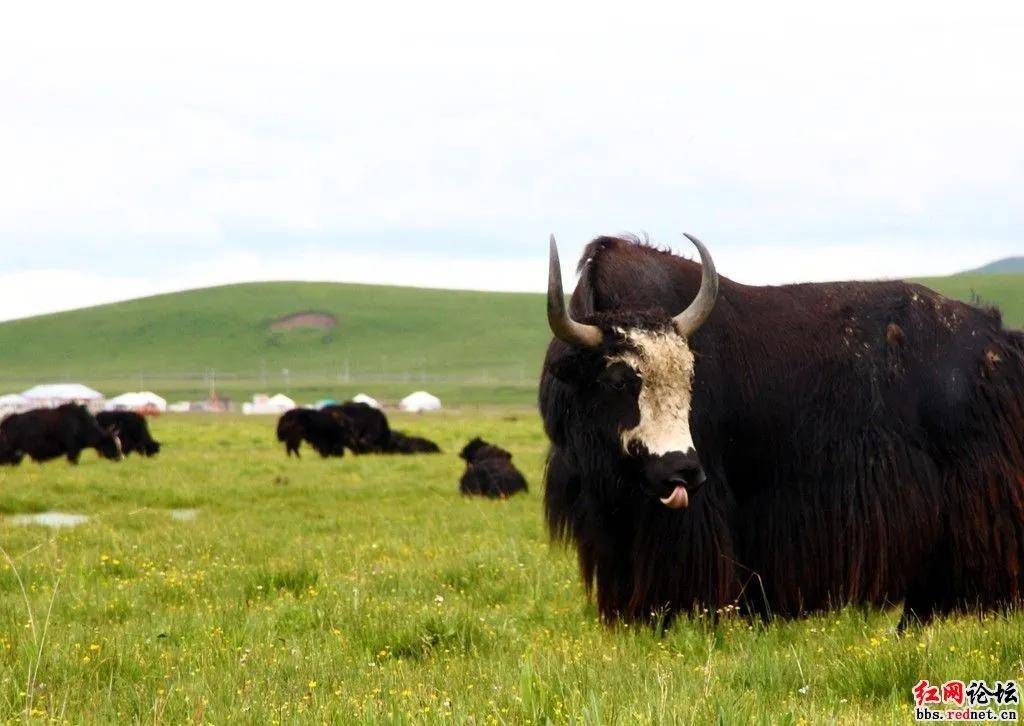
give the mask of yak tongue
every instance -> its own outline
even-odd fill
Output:
[[[675,509],[682,509],[688,507],[688,494],[686,488],[681,485],[677,485],[671,494],[667,497],[661,499],[661,502],[670,508]]]

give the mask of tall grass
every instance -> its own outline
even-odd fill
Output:
[[[87,454],[77,469],[61,462],[0,470],[0,512],[12,513],[50,509],[89,514],[89,523],[59,531],[0,522],[0,541],[10,558],[0,567],[0,718],[79,722],[408,723],[894,723],[908,720],[911,688],[918,679],[1024,678],[1024,617],[961,617],[896,635],[897,612],[848,610],[802,620],[764,624],[726,614],[717,620],[683,620],[666,629],[600,625],[580,586],[572,554],[548,545],[539,514],[544,438],[534,415],[493,413],[398,418],[396,426],[437,439],[446,452],[439,456],[287,460],[272,435],[272,421],[168,416],[153,422],[154,435],[166,444],[159,458],[111,464]],[[459,497],[457,447],[477,433],[508,447],[529,478],[531,492],[504,502]],[[170,508],[199,508],[193,521],[174,521]]]

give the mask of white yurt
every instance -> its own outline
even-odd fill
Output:
[[[283,394],[277,394],[273,396],[268,396],[265,394],[254,394],[252,402],[243,402],[242,411],[244,415],[259,415],[280,414],[297,407],[296,401]]]
[[[356,403],[362,403],[377,409],[381,409],[382,407],[378,401],[372,397],[364,393],[358,393],[351,400]]]
[[[439,398],[425,391],[417,391],[404,398],[400,403],[399,408],[404,411],[416,413],[441,410],[442,406]]]
[[[29,401],[31,407],[54,408],[67,403],[78,403],[86,406],[91,412],[95,413],[102,410],[105,402],[104,395],[82,384],[68,383],[36,385],[20,394]]]
[[[292,399],[285,395],[280,393],[271,397],[268,402],[271,407],[282,413],[297,407],[297,403]]]
[[[0,418],[17,413],[21,413],[31,408],[31,403],[23,396],[19,394],[8,394],[0,396]]]
[[[167,401],[153,392],[144,391],[140,392],[128,392],[107,400],[105,407],[107,411],[133,411],[162,413],[167,411]]]

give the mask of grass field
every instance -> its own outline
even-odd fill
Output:
[[[447,405],[532,404],[548,334],[542,295],[452,291],[342,284],[281,282],[244,284],[182,292],[0,324],[0,393],[24,390],[35,383],[67,380],[86,383],[109,395],[140,389],[153,390],[172,400],[206,398],[214,378],[219,393],[245,401],[255,392],[285,392],[306,403],[322,397],[348,398],[361,390],[391,402],[423,387],[440,396]],[[963,275],[922,281],[947,295],[969,300],[975,292],[987,303],[1000,305],[1010,326],[1024,327],[1024,275]],[[331,329],[274,330],[271,323],[288,315],[311,310],[335,315],[338,325]]]
[[[9,561],[0,567],[0,720],[174,723],[548,723],[901,723],[910,720],[910,689],[917,680],[1024,678],[1024,617],[962,617],[895,635],[896,612],[842,611],[831,615],[765,625],[726,615],[718,624],[684,619],[668,629],[600,625],[581,588],[571,554],[548,544],[541,519],[541,474],[545,443],[534,412],[507,409],[426,417],[395,416],[395,426],[435,438],[446,451],[442,456],[286,460],[266,419],[166,416],[152,423],[166,450],[156,460],[109,463],[87,453],[77,469],[62,462],[0,470],[0,542]],[[532,485],[530,493],[505,502],[462,498],[457,494],[458,446],[477,433],[510,447]],[[64,531],[11,524],[8,515],[46,510],[88,514],[90,521]],[[174,509],[198,510],[191,522],[171,518]]]

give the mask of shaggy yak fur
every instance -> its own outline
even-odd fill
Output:
[[[723,278],[711,317],[688,339],[694,362],[689,423],[705,481],[691,488],[688,508],[670,510],[653,496],[620,444],[621,411],[636,411],[636,391],[606,384],[601,375],[629,343],[620,331],[634,328],[670,330],[670,318],[693,301],[701,279],[701,266],[631,239],[599,238],[586,247],[570,311],[575,320],[600,326],[605,340],[597,351],[553,340],[546,355],[539,402],[551,447],[546,475],[545,512],[552,535],[575,544],[584,580],[604,618],[634,620],[735,604],[752,614],[792,616],[853,603],[882,607],[904,603],[903,623],[969,608],[1002,609],[1021,605],[1024,594],[1024,334],[1004,329],[998,312],[952,301],[923,286],[901,282],[850,282],[751,288]]]
[[[102,458],[117,460],[121,458],[120,446],[116,436],[116,428],[102,428],[85,407],[75,404],[66,404],[54,409],[36,409],[20,414],[10,415],[0,423],[0,436],[3,440],[3,463],[19,464],[25,454],[38,463],[64,456],[70,463],[77,464],[82,450],[86,448],[94,448]]]
[[[466,469],[460,481],[460,492],[465,495],[481,495],[493,498],[504,498],[528,489],[526,480],[520,472],[511,462],[512,456],[509,452],[488,443],[479,438],[475,438],[464,447],[460,455],[467,463]]]
[[[284,443],[287,455],[299,457],[302,440],[307,441],[321,457],[343,457],[346,446],[351,448],[351,422],[338,410],[317,410],[305,408],[298,408],[288,411],[280,417],[277,426],[277,439]]]
[[[136,452],[148,458],[160,452],[160,443],[154,440],[151,435],[145,417],[135,411],[110,411],[97,414],[96,418],[101,427],[115,430],[124,456]]]

